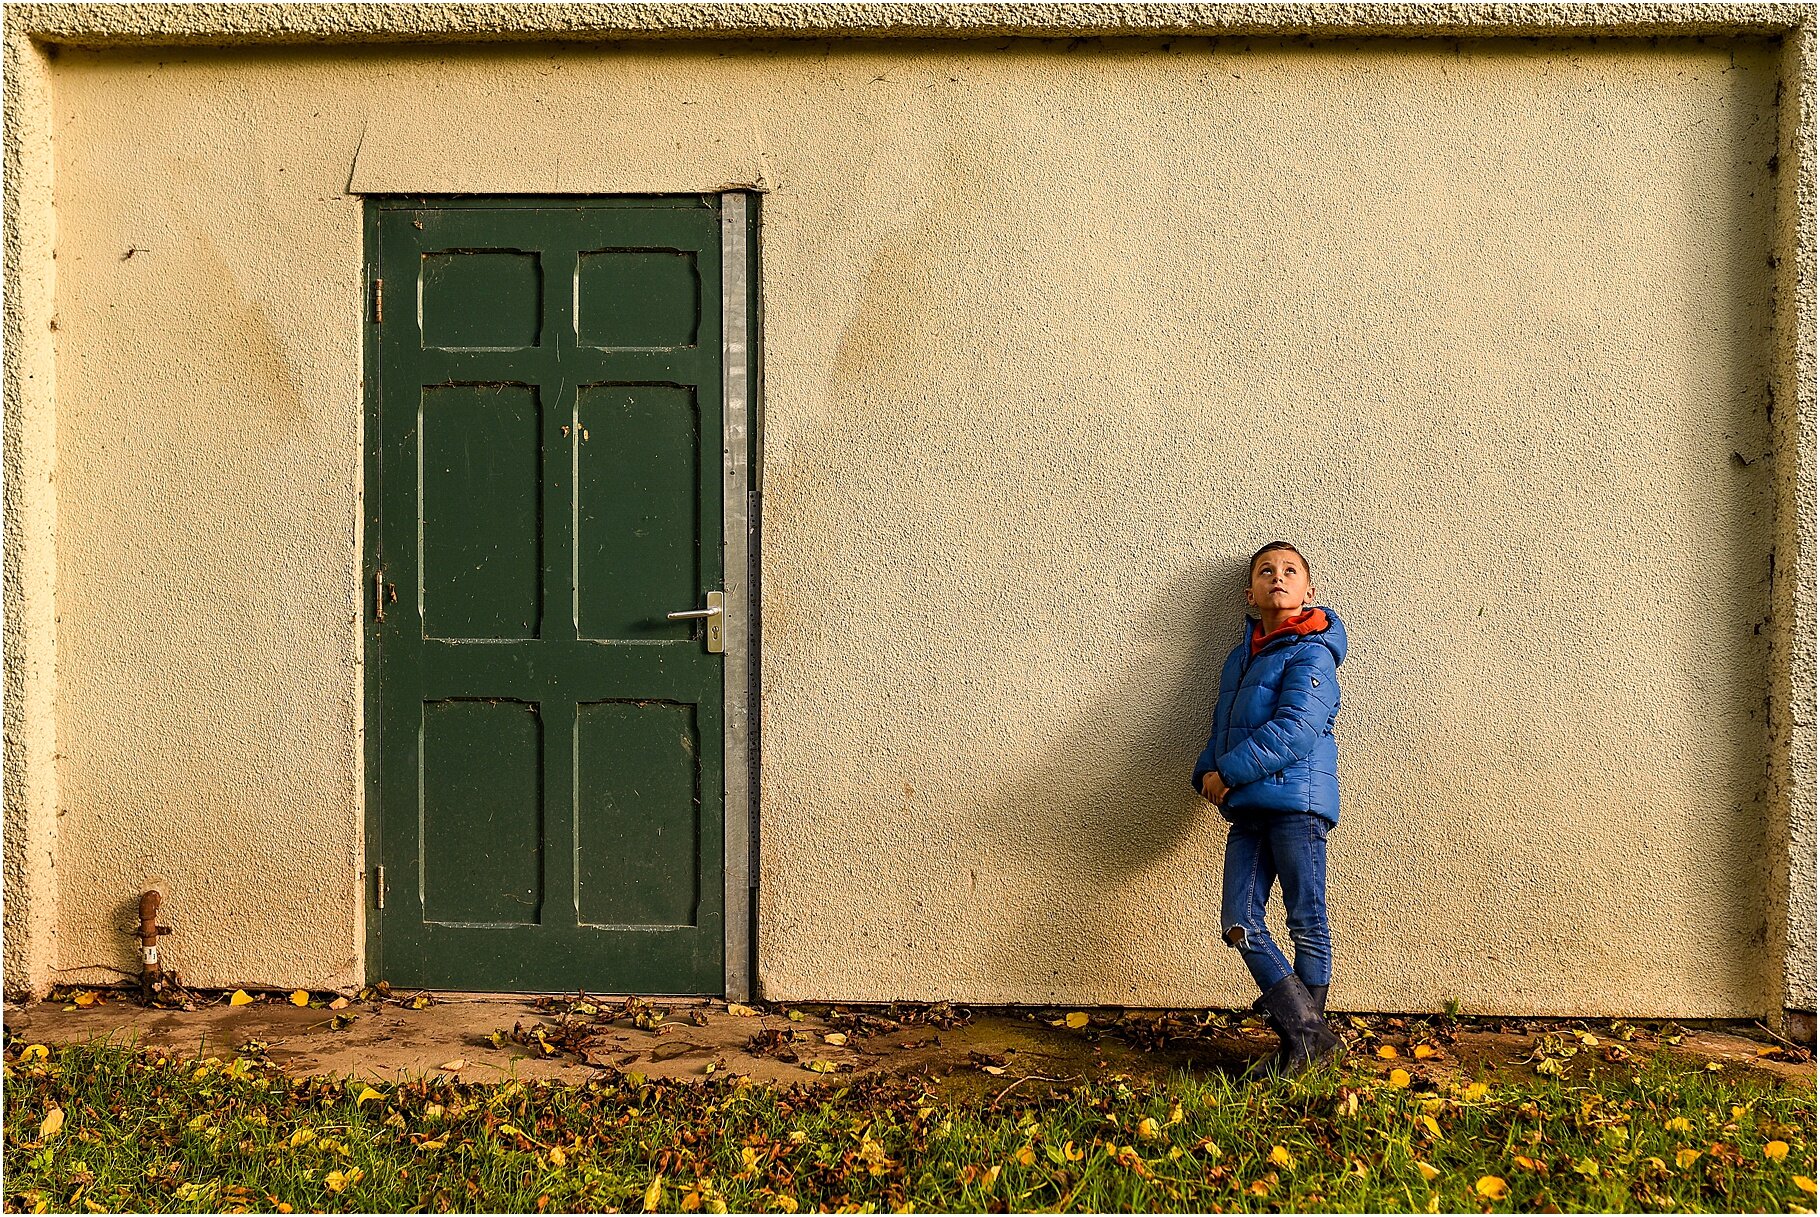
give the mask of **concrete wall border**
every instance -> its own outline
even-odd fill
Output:
[[[1114,4],[764,3],[647,5],[632,3],[518,5],[480,4],[224,4],[20,5],[9,9],[9,24],[16,23],[39,41],[70,45],[304,43],[526,39],[601,39],[743,37],[809,38],[908,37],[926,38],[1276,35],[1433,37],[1578,35],[1679,36],[1787,33],[1810,20],[1808,7],[1798,3],[1604,4]]]

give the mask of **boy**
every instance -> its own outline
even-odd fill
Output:
[[[1332,729],[1339,707],[1337,668],[1346,653],[1346,631],[1334,610],[1315,604],[1309,565],[1298,549],[1286,541],[1271,541],[1252,556],[1246,600],[1259,614],[1224,663],[1210,737],[1193,771],[1193,786],[1231,821],[1224,862],[1221,922],[1226,942],[1237,949],[1263,994],[1255,1004],[1282,1039],[1277,1055],[1253,1066],[1252,1076],[1294,1076],[1319,1060],[1340,1057],[1346,1049],[1322,1018],[1331,974],[1331,944],[1325,901],[1326,837],[1338,818],[1337,748]],[[1266,929],[1263,913],[1273,881],[1281,879],[1288,929],[1296,950],[1293,968]]]

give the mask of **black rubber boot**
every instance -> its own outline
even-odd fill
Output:
[[[1314,1002],[1314,1008],[1321,1011],[1321,1015],[1327,1014],[1327,986],[1323,984],[1310,984],[1307,989]],[[1259,993],[1257,1001],[1252,1002],[1252,1012],[1265,1022],[1270,1022],[1270,1011],[1263,1008],[1263,993]],[[1273,1021],[1269,1026],[1276,1026]]]
[[[1241,1075],[1242,1080],[1260,1080],[1281,1070],[1284,1062],[1284,1048],[1280,1042],[1277,1052],[1272,1056],[1259,1058],[1253,1061]],[[1264,998],[1261,993],[1251,1004],[1251,1011],[1261,1017],[1278,1034],[1280,1041],[1284,1039],[1282,1030],[1265,1006]],[[1317,1011],[1324,1017],[1329,984],[1305,986],[1313,999]]]
[[[1314,1000],[1318,1011],[1324,1015],[1330,985],[1305,985]],[[1262,994],[1251,1005],[1252,1011],[1268,1021],[1268,1015],[1265,1009]]]
[[[1282,1038],[1282,1045],[1277,1054],[1264,1063],[1258,1072],[1265,1077],[1294,1077],[1316,1063],[1337,1059],[1345,1054],[1345,1044],[1327,1026],[1314,996],[1296,975],[1292,974],[1262,994],[1260,1000],[1266,1017]]]

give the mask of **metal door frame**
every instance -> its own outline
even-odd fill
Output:
[[[751,474],[757,458],[756,391],[757,378],[757,198],[751,191],[703,191],[719,199],[722,265],[723,469],[723,589],[725,593],[723,689],[724,993],[729,1000],[747,1000],[752,996],[757,862],[755,820],[756,763],[752,709],[756,704],[756,666],[751,660],[756,631],[756,491]],[[364,973],[368,984],[383,979],[383,951],[375,909],[379,897],[371,859],[381,856],[379,637],[369,599],[380,545],[380,430],[375,424],[380,403],[375,289],[378,222],[381,212],[397,207],[534,207],[568,204],[604,196],[532,194],[501,196],[422,194],[363,195],[363,242],[359,308],[364,366],[359,601],[362,633],[364,812],[358,907],[365,947]]]

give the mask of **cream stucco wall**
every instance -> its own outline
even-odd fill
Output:
[[[1811,580],[1811,531],[1790,518],[1813,494],[1778,473],[1777,445],[1812,443],[1812,399],[1778,418],[1766,411],[1778,347],[1775,278],[1779,51],[1752,39],[1425,41],[1147,40],[62,49],[51,67],[56,229],[56,529],[57,967],[128,966],[120,909],[153,870],[172,882],[173,961],[191,982],[344,985],[360,980],[361,691],[359,605],[361,191],[602,192],[764,188],[763,614],[758,981],[766,996],[1188,1004],[1244,1001],[1250,984],[1216,926],[1222,822],[1186,789],[1220,658],[1237,635],[1241,559],[1266,536],[1295,537],[1355,638],[1342,678],[1343,822],[1331,839],[1337,1006],[1714,1015],[1761,1014],[1787,984],[1778,917],[1812,941],[1812,869],[1777,906],[1790,789],[1811,791],[1812,706],[1778,728],[1808,768],[1773,781],[1766,699],[1774,680],[1812,699],[1812,650],[1773,609],[1770,546],[1791,537]]]
[[[56,755],[55,558],[56,489],[55,484],[54,215],[52,206],[46,59],[38,49],[10,32],[4,43],[5,124],[4,251],[7,281],[4,333],[5,636],[4,839],[4,968],[7,990],[43,988],[55,973],[58,893],[56,869],[58,788]]]

